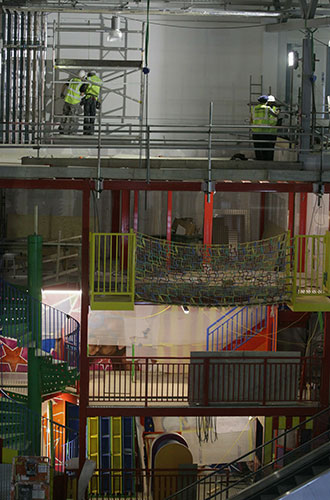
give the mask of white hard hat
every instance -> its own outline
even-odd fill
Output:
[[[275,102],[276,100],[274,96],[273,95],[269,95],[268,98],[268,102]]]
[[[86,74],[85,70],[80,70],[78,75],[80,76],[78,77],[82,79],[85,78]]]

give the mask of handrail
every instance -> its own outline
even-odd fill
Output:
[[[80,326],[78,321],[69,315],[50,306],[42,303],[27,292],[19,289],[0,278],[0,325],[2,328],[2,336],[17,339],[17,343],[19,347],[27,348],[31,346],[35,347],[38,351],[38,356],[51,356],[56,359],[66,362],[71,369],[79,369],[79,334]]]
[[[290,433],[304,427],[309,424],[313,422],[321,416],[326,414],[330,412],[330,406],[309,418],[308,418],[299,424],[285,431],[274,438],[242,455],[236,459],[227,464],[223,465],[218,469],[207,476],[203,477],[203,478],[192,483],[186,487],[165,498],[164,500],[169,500],[175,498],[183,493],[185,493],[192,488],[228,467],[233,466],[238,462],[244,461],[250,455],[263,450],[268,446],[268,447],[280,439],[286,437]],[[300,446],[306,446],[311,440],[304,443]],[[320,435],[316,436],[313,440],[323,435],[325,433],[321,433]],[[279,459],[283,460],[284,456]],[[329,429],[326,433],[330,433]],[[221,493],[218,490],[217,494]]]
[[[8,407],[1,410],[2,415],[9,414],[10,416],[7,429],[3,424],[1,430],[1,439],[8,442],[6,447],[16,449],[22,453],[33,455],[38,452],[33,447],[37,444],[31,437],[37,432],[41,440],[41,455],[48,456],[54,451],[49,447],[51,446],[49,438],[50,429],[53,428],[55,447],[55,452],[61,453],[62,462],[55,463],[55,470],[63,472],[65,467],[65,461],[77,454],[77,448],[71,444],[78,440],[78,432],[51,419],[39,415],[24,404],[18,403],[10,397],[2,389],[0,400],[8,402]],[[66,441],[69,432],[73,438],[70,442]]]
[[[272,323],[271,317],[268,313],[271,306],[263,305],[255,306],[246,306],[242,308],[234,307],[222,317],[207,327],[207,334],[206,351],[236,350],[242,345],[262,331],[266,328],[270,327]],[[231,315],[236,309],[238,309],[236,313]],[[274,323],[273,328],[272,335],[274,332]]]

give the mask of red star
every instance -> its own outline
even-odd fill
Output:
[[[16,372],[17,370],[17,366],[20,364],[26,365],[27,363],[26,359],[21,356],[23,350],[22,346],[21,348],[17,347],[13,349],[11,347],[4,343],[2,343],[2,347],[4,352],[3,357],[2,355],[1,358],[2,363],[8,363],[10,366],[12,372]]]

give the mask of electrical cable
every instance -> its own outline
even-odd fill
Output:
[[[147,21],[151,25],[162,26],[172,28],[186,29],[209,30],[216,30],[237,29],[252,28],[269,26],[278,23],[269,23],[241,26],[243,25],[235,26],[214,27],[202,26],[192,26],[176,25],[159,22],[151,21]],[[144,22],[142,20],[125,16],[121,16],[126,18],[125,19],[137,22]],[[188,22],[192,22],[190,19]]]

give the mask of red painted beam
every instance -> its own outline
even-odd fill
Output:
[[[259,233],[259,239],[261,240],[263,236],[264,231],[265,219],[265,196],[266,196],[265,192],[262,192],[260,196],[260,214]]]
[[[119,233],[120,223],[120,191],[118,190],[113,190],[111,193],[111,232],[114,233]]]
[[[289,192],[288,207],[288,229],[292,238],[294,235],[294,224],[295,204],[295,193],[291,192],[290,194]]]
[[[87,417],[106,416],[177,416],[264,416],[310,416],[320,411],[320,407],[312,407],[307,405],[306,407],[268,406],[258,406],[252,407],[247,405],[246,407],[193,407],[129,407],[87,407]]]
[[[87,355],[88,333],[88,320],[89,298],[89,248],[90,216],[90,190],[86,188],[83,192],[82,215],[82,245],[81,268],[82,295],[81,300],[81,323],[80,330],[81,334],[80,341],[80,388],[83,388],[80,392],[79,436],[79,463],[81,470],[86,457],[86,428],[87,420],[86,409],[88,404],[89,372],[89,367]]]
[[[134,202],[133,221],[133,229],[135,233],[138,232],[138,214],[139,196],[139,192],[140,191],[136,190],[134,192]]]
[[[121,232],[124,233],[129,233],[130,227],[130,191],[128,190],[122,190],[121,195]]]
[[[324,331],[323,352],[322,373],[320,393],[320,400],[322,407],[327,407],[329,404],[330,375],[330,313],[324,313]]]
[[[280,182],[276,183],[254,182],[222,182],[215,182],[215,188],[216,192],[283,192],[306,193],[313,192],[313,183],[307,182]],[[151,182],[143,181],[121,180],[112,181],[104,180],[103,190],[121,190],[126,189],[131,190],[164,191],[202,191],[202,183],[199,181],[149,181]],[[0,188],[11,189],[56,189],[83,190],[87,180],[79,179],[0,179]],[[325,193],[330,193],[330,183],[325,183]],[[94,189],[94,181],[88,179],[90,189]]]
[[[173,195],[172,191],[168,191],[167,194],[167,212],[166,231],[166,237],[167,241],[171,241],[171,237],[172,219],[172,201]]]
[[[213,192],[209,194],[209,202],[208,199],[208,194],[204,194],[204,220],[203,241],[204,245],[211,245],[212,243],[213,216],[213,200],[214,196]]]

